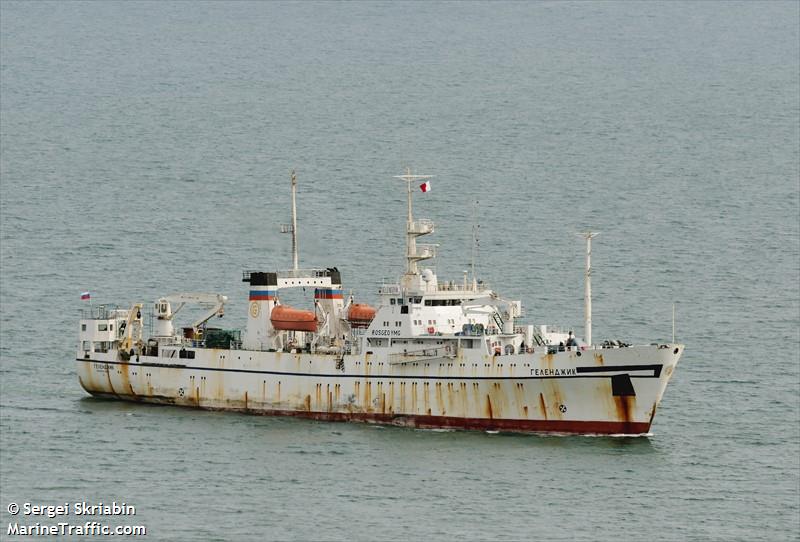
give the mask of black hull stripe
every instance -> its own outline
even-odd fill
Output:
[[[619,366],[600,366],[578,367],[576,368],[578,373],[606,372],[611,371],[623,371],[627,372],[632,371],[653,371],[653,377],[659,377],[663,366],[659,364],[652,364],[650,365],[641,365]]]
[[[178,365],[171,365],[155,363],[134,363],[76,358],[76,361],[88,363],[98,363],[136,367],[149,367],[187,370],[257,374],[327,378],[382,379],[433,380],[533,380],[583,378],[611,378],[614,374],[584,374],[599,371],[630,371],[653,370],[653,375],[641,375],[631,374],[630,378],[658,378],[661,371],[662,365],[615,366],[603,367],[576,367],[576,374],[566,375],[540,376],[476,376],[462,375],[456,376],[422,375],[370,374],[354,374],[336,373],[332,374],[270,371],[264,370],[224,368]]]

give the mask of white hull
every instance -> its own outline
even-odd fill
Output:
[[[659,403],[684,346],[671,344],[549,353],[544,348],[531,354],[474,357],[470,359],[462,355],[423,362],[391,364],[370,353],[364,356],[273,352],[203,348],[193,349],[194,359],[141,356],[126,362],[117,360],[116,351],[92,354],[92,359],[78,358],[76,362],[80,383],[87,392],[102,397],[212,409],[244,411],[256,414],[300,416],[315,419],[371,422],[432,428],[437,427],[530,432],[621,434],[647,434]]]

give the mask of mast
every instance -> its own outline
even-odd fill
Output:
[[[291,233],[292,237],[292,246],[293,268],[294,271],[298,271],[299,267],[298,258],[297,223],[296,193],[297,181],[295,170],[291,170],[291,204],[292,218],[290,224],[281,224],[280,229],[281,233]]]
[[[477,289],[476,260],[476,256],[479,249],[479,230],[480,226],[478,222],[478,209],[479,201],[476,200],[473,207],[472,245],[471,258],[472,282],[472,288],[475,292]]]
[[[433,175],[415,175],[411,173],[411,169],[407,167],[404,175],[394,177],[407,182],[407,217],[406,240],[406,258],[407,262],[406,275],[417,275],[417,261],[431,257],[426,254],[418,254],[416,244],[416,236],[432,233],[434,227],[422,223],[418,224],[414,223],[412,211],[412,190],[411,185],[412,181],[418,181],[430,179]]]
[[[291,179],[292,193],[291,197],[292,205],[292,220],[291,224],[292,240],[293,266],[293,270],[298,271],[298,256],[297,233],[297,221],[296,198],[296,194],[297,180],[295,170],[291,170]]]
[[[586,239],[586,254],[585,277],[585,285],[584,308],[585,314],[584,331],[586,343],[591,347],[592,341],[592,320],[591,316],[592,312],[591,301],[591,239],[597,236],[601,232],[593,232],[589,231],[577,234]]]

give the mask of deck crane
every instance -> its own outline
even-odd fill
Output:
[[[156,318],[155,323],[154,336],[168,337],[174,335],[173,318],[187,304],[197,305],[209,309],[191,324],[191,329],[196,336],[199,328],[215,315],[222,317],[224,313],[224,305],[228,298],[220,294],[198,293],[180,293],[159,298],[154,305]],[[172,311],[172,304],[178,304],[176,309]]]
[[[119,343],[118,350],[126,353],[134,346],[140,347],[142,340],[142,309],[143,307],[141,303],[134,303],[127,312],[124,320],[118,324]]]

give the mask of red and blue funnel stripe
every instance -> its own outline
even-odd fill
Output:
[[[268,301],[275,300],[277,296],[277,290],[256,289],[258,290],[251,289],[249,292],[249,301]]]
[[[323,288],[315,288],[315,299],[343,299],[343,292],[341,289]]]

